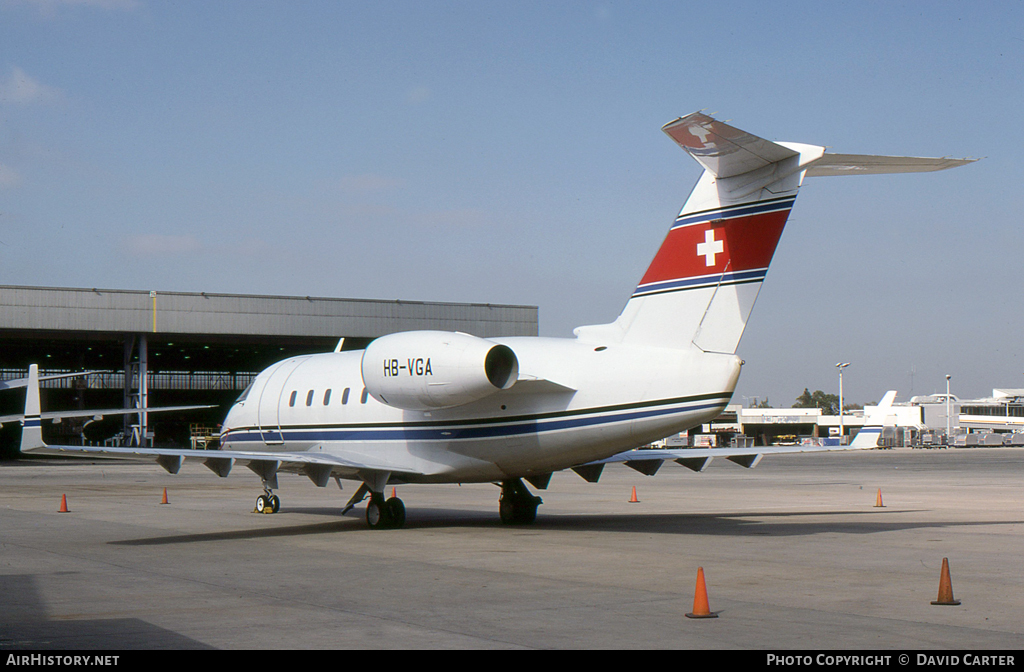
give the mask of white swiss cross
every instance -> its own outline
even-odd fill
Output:
[[[705,242],[697,244],[697,255],[705,257],[706,266],[710,267],[715,265],[715,255],[724,251],[724,242],[721,240],[715,240],[713,229],[708,229],[705,233]]]

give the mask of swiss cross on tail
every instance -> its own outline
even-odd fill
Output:
[[[789,197],[681,215],[676,221],[641,281],[633,296],[672,291],[681,291],[723,283],[746,282],[763,279],[783,230],[795,197]]]
[[[697,245],[697,252],[698,256],[705,256],[705,266],[715,266],[715,255],[724,251],[724,243],[720,240],[715,240],[714,229],[708,229],[705,233],[705,240]]]

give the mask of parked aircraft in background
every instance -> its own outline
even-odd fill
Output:
[[[369,497],[365,518],[372,528],[400,527],[405,521],[404,503],[384,495],[388,483],[493,482],[500,485],[499,512],[503,523],[532,522],[541,499],[526,489],[523,479],[543,490],[554,471],[571,469],[594,481],[605,463],[619,461],[635,467],[646,460],[679,459],[691,466],[719,455],[753,467],[762,454],[800,452],[804,447],[638,451],[632,449],[713,419],[729,403],[743,364],[735,352],[804,176],[935,171],[962,165],[971,160],[829,154],[821,146],[770,142],[697,112],[667,124],[662,129],[705,170],[621,314],[613,323],[576,328],[573,338],[479,338],[468,334],[434,331],[401,332],[380,337],[361,350],[289,357],[262,371],[226,414],[218,451],[175,449],[46,446],[40,434],[38,388],[29,384],[21,451],[127,454],[152,457],[173,474],[187,457],[199,459],[219,476],[226,476],[236,463],[246,464],[264,483],[256,508],[278,510],[277,475],[279,471],[303,473],[321,488],[333,477],[362,483],[344,510]],[[843,449],[864,448],[879,427]]]

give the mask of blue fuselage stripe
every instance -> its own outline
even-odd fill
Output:
[[[320,426],[272,428],[249,428],[229,431],[221,441],[230,443],[263,442],[265,437],[278,441],[334,442],[349,441],[359,442],[372,441],[450,441],[509,437],[586,427],[709,410],[722,407],[729,401],[724,394],[721,400],[680,407],[664,407],[609,414],[529,420],[505,425],[415,427],[383,427],[376,426],[338,428]]]

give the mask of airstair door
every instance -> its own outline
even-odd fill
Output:
[[[293,358],[278,363],[270,375],[261,392],[259,401],[257,419],[261,436],[266,445],[279,445],[283,443],[284,439],[280,423],[280,408],[282,403],[288,403],[285,398],[288,393],[287,382],[296,369],[304,362],[306,358]]]

